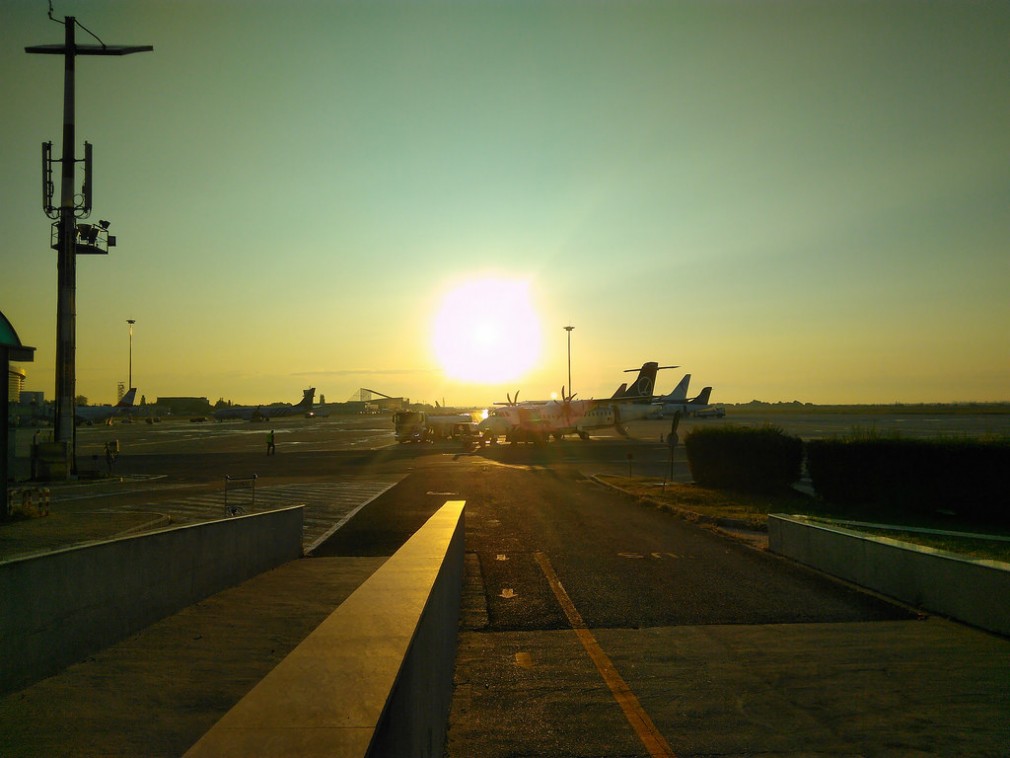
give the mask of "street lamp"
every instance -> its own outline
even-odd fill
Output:
[[[564,327],[567,333],[568,345],[568,396],[571,397],[574,395],[571,378],[571,332],[576,327],[569,325]]]
[[[128,390],[133,389],[132,376],[132,349],[133,327],[137,320],[134,319],[126,319],[129,326],[129,377]]]
[[[64,43],[25,47],[26,53],[34,54],[63,55],[64,61],[63,143],[61,160],[53,160],[44,143],[43,148],[43,199],[47,215],[58,221],[58,252],[57,335],[55,369],[55,408],[54,439],[66,446],[69,461],[68,474],[76,474],[75,392],[76,388],[76,254],[97,251],[87,245],[77,246],[78,231],[76,220],[89,216],[91,209],[91,174],[92,154],[90,144],[85,144],[85,180],[80,203],[75,196],[74,180],[76,163],[80,162],[75,156],[75,65],[77,56],[119,56],[154,50],[152,46],[119,46],[107,45],[96,37],[100,44],[76,44],[75,30],[80,25],[73,16],[66,16],[62,22],[54,18],[50,9],[49,18],[64,26]],[[54,207],[51,201],[55,189],[50,179],[53,162],[61,163],[61,186],[59,207]],[[95,35],[81,26],[88,34]]]

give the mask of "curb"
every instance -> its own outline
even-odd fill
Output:
[[[637,495],[609,482],[604,481],[594,474],[590,478],[601,485],[648,503],[658,508],[669,511],[679,517],[691,522],[707,524],[730,529],[734,529],[761,534],[767,534],[767,525],[763,528],[755,528],[752,523],[725,517],[716,517],[679,507],[670,503],[658,500],[647,495]]]

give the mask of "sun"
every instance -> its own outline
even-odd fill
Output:
[[[486,277],[467,281],[448,292],[443,298],[433,324],[433,343],[436,357],[445,374],[451,379],[472,383],[496,384],[515,380],[525,375],[539,360],[542,340],[540,320],[532,301],[529,284],[521,280],[498,277]]]

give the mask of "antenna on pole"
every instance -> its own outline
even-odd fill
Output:
[[[84,168],[84,180],[82,188],[82,203],[76,209],[78,218],[83,218],[89,216],[92,208],[92,175],[93,157],[92,144],[86,141],[84,144],[85,149]]]
[[[153,50],[153,46],[109,46],[69,15],[61,23],[54,17],[50,1],[49,18],[64,26],[64,43],[25,47],[28,54],[61,55],[64,59],[63,121],[63,141],[61,159],[61,195],[58,209],[53,203],[55,189],[52,174],[52,142],[43,143],[43,205],[47,216],[54,220],[53,235],[56,240],[58,281],[54,440],[64,445],[67,457],[67,476],[76,474],[75,394],[76,390],[76,258],[78,253],[106,252],[115,239],[107,236],[108,222],[102,221],[98,226],[77,224],[75,219],[87,217],[91,213],[92,197],[92,151],[90,143],[85,143],[84,182],[79,203],[74,191],[75,166],[79,161],[75,156],[76,131],[75,116],[75,69],[77,56],[119,56]],[[76,44],[75,31],[78,25],[101,44]],[[106,245],[104,251],[95,244],[104,230]]]

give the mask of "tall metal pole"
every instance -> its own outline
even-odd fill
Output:
[[[63,21],[65,36],[64,45],[46,45],[25,47],[26,53],[59,54],[64,55],[64,103],[58,243],[57,342],[56,348],[54,441],[66,443],[68,449],[69,463],[68,474],[76,474],[76,431],[75,427],[76,359],[76,216],[77,208],[74,195],[75,155],[75,60],[78,55],[123,55],[154,50],[152,46],[77,45],[75,38],[77,22],[74,16],[66,16]],[[84,216],[90,211],[90,197],[85,198]]]
[[[133,388],[132,377],[132,349],[133,327],[137,320],[132,319],[128,319],[127,322],[129,325],[129,381],[127,389],[128,391]]]
[[[576,327],[569,325],[564,327],[567,333],[568,343],[568,393],[569,397],[574,395],[571,378],[571,332]]]
[[[74,184],[75,162],[75,66],[76,50],[75,37],[76,21],[74,17],[66,17],[65,24],[63,138],[61,168],[61,179],[59,225],[57,316],[56,370],[55,383],[55,441],[67,442],[71,451],[71,473],[76,469],[74,454],[76,449],[75,404],[76,380],[75,372],[76,358],[76,264]]]

